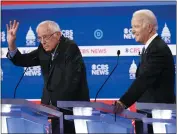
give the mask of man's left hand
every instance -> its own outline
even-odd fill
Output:
[[[115,102],[114,113],[120,114],[124,111],[125,107],[125,106],[122,102],[118,100],[118,101]]]

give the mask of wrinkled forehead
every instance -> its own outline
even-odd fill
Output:
[[[39,36],[48,35],[52,33],[52,32],[48,25],[47,24],[43,24],[39,26],[37,30],[38,37]]]
[[[137,24],[141,25],[143,22],[143,17],[141,16],[136,15],[138,16],[133,16],[131,22],[132,25],[139,25]]]

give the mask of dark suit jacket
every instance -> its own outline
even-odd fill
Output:
[[[158,36],[149,44],[149,45],[144,55],[142,55],[140,64],[139,65],[137,70],[136,79],[129,88],[127,92],[120,98],[121,103],[122,102],[128,107],[130,106],[137,101],[139,102],[152,103],[174,103],[175,101],[174,84],[175,86],[175,70],[173,57],[171,52],[167,44]]]
[[[86,71],[84,62],[82,58],[82,56],[78,47],[74,42],[62,36],[60,41],[59,46],[56,51],[56,54],[54,59],[51,63],[51,54],[45,52],[41,44],[39,46],[36,50],[27,54],[22,54],[18,51],[12,59],[10,59],[15,65],[25,67],[41,65],[41,68],[44,80],[44,86],[41,103],[45,104],[49,104],[50,99],[52,103],[55,107],[56,105],[57,100],[66,101],[89,101],[89,91],[87,82],[86,77]],[[7,57],[9,57],[9,54],[7,54]],[[51,64],[52,62],[51,67],[50,66],[50,62]]]

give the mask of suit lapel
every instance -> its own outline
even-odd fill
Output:
[[[40,48],[40,59],[41,65],[46,75],[47,74],[48,76],[49,68],[49,64],[51,59],[51,55],[49,53],[45,52],[45,51],[42,47],[41,45]]]
[[[152,47],[156,44],[156,42],[155,44],[156,40],[160,39],[160,36],[156,36],[149,45],[146,50],[145,54],[147,55]]]
[[[50,77],[54,69],[57,62],[61,62],[63,60],[61,59],[65,57],[61,56],[63,55],[64,49],[65,48],[64,45],[65,38],[62,36],[58,47],[57,49],[53,60],[49,71],[49,77]]]
[[[141,55],[141,61],[142,63],[146,61],[146,58],[150,51],[150,49],[157,43],[154,43],[154,42],[161,37],[157,36],[156,36],[149,45],[146,49],[144,53],[144,54]]]
[[[49,60],[51,61],[49,69],[49,77],[50,77],[53,71],[56,64],[56,61],[59,61],[57,60],[60,56],[58,55],[60,55],[59,51],[59,47],[58,47],[54,56],[54,57],[53,61]]]
[[[155,47],[153,46],[157,44],[155,43],[156,41],[157,40],[161,37],[157,36],[153,39],[155,40],[152,40],[152,41],[149,45],[145,51],[145,53],[143,54],[141,54],[140,59],[140,63],[137,69],[136,76],[137,76],[143,72],[143,64],[146,62],[147,58],[147,57],[149,53],[152,48],[153,47]]]

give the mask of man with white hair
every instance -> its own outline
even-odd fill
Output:
[[[89,101],[89,91],[86,76],[86,71],[84,62],[82,56],[78,47],[75,42],[64,37],[61,32],[59,25],[56,22],[47,20],[42,22],[38,25],[36,29],[38,41],[40,43],[37,49],[27,54],[21,54],[17,48],[15,42],[16,38],[16,34],[19,24],[15,19],[14,22],[10,21],[9,26],[7,23],[7,38],[8,46],[9,52],[8,50],[7,56],[15,65],[23,67],[37,66],[40,65],[42,72],[44,80],[44,86],[41,101],[42,104],[57,106],[57,101]],[[64,121],[64,133],[75,133],[74,126],[73,122],[68,121]],[[52,120],[52,133],[59,133],[58,122],[57,120]],[[65,113],[68,114],[66,111],[61,111]]]
[[[114,112],[121,113],[124,109],[129,107],[137,101],[139,102],[152,103],[174,103],[175,101],[174,84],[175,86],[175,72],[174,61],[173,56],[168,46],[161,38],[157,33],[158,27],[157,20],[153,12],[149,10],[143,9],[145,10],[139,10],[135,12],[134,12],[131,23],[132,25],[132,31],[135,36],[135,41],[145,45],[144,46],[141,55],[141,60],[136,73],[136,78],[125,94],[117,101],[116,100],[116,105],[114,111]]]

